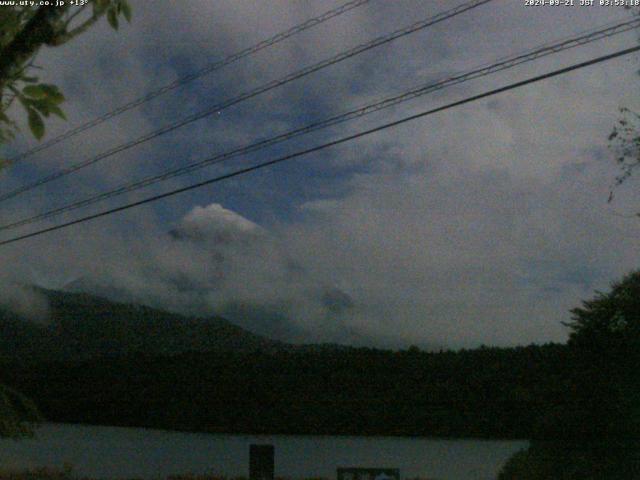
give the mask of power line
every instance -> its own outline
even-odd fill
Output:
[[[265,162],[244,168],[197,183],[107,210],[71,221],[5,240],[0,242],[0,246],[6,245],[102,217],[129,209],[225,180],[290,160],[375,133],[424,117],[443,111],[528,85],[534,83],[639,51],[640,46],[636,46],[590,60],[556,70],[473,96],[391,122],[351,135]]]
[[[218,112],[244,101],[308,75],[322,69],[397,39],[411,34],[485,4],[494,0],[473,0],[456,7],[372,40],[290,74],[280,79],[275,80],[194,114],[133,140],[110,149],[96,156],[41,178],[31,183],[0,195],[0,203],[42,185],[70,174],[126,150]]]
[[[372,0],[353,0],[306,21],[287,30],[279,33],[254,45],[228,56],[221,60],[208,65],[195,72],[183,76],[165,85],[96,118],[67,131],[62,134],[47,141],[6,161],[10,165],[34,154],[47,149],[65,140],[94,127],[108,120],[188,83],[238,61],[286,39],[349,11],[359,7]]]
[[[215,164],[283,142],[287,140],[364,116],[448,87],[512,68],[531,61],[575,47],[580,46],[629,31],[640,26],[640,19],[636,18],[632,20],[584,33],[577,37],[567,39],[554,43],[548,43],[536,49],[504,58],[496,63],[478,67],[466,73],[455,75],[437,82],[412,88],[402,93],[387,97],[381,100],[332,117],[297,128],[273,137],[246,145],[182,167],[126,184],[115,189],[74,202],[33,216],[0,226],[1,231],[23,226],[83,207],[155,184]]]

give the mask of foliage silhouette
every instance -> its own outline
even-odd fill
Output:
[[[536,439],[528,449],[515,455],[504,468],[499,480],[522,479],[629,479],[640,478],[640,372],[638,368],[640,360],[640,271],[634,271],[612,285],[608,293],[597,292],[594,298],[583,302],[582,306],[572,310],[573,320],[566,324],[571,331],[567,349],[567,358],[572,368],[566,372],[565,382],[569,387],[565,393],[567,401],[541,419],[537,426]]]

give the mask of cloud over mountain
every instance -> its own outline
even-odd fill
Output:
[[[67,285],[68,289],[103,295],[112,299],[144,303],[190,314],[201,315],[220,314],[255,332],[283,340],[303,342],[344,340],[351,338],[342,322],[354,307],[349,294],[314,277],[290,255],[279,238],[253,222],[217,204],[212,204],[205,207],[196,206],[166,235],[155,241],[153,247],[120,263],[114,268],[99,267]]]

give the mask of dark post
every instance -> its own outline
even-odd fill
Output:
[[[258,445],[252,444],[250,447],[250,469],[249,476],[250,480],[274,480],[274,445]]]

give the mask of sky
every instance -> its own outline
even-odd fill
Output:
[[[383,347],[466,348],[483,344],[504,346],[566,341],[570,310],[640,265],[640,220],[628,217],[640,209],[640,188],[634,177],[616,190],[613,203],[606,200],[618,171],[607,139],[623,106],[639,110],[640,57],[631,55],[424,118],[332,148],[127,211],[0,248],[2,281],[32,283],[51,288],[79,288],[193,315],[222,315],[257,333],[292,342],[333,342]],[[9,222],[343,112],[350,108],[631,16],[621,7],[527,7],[521,0],[496,0],[473,10],[280,87],[0,204],[0,223]],[[232,0],[132,1],[133,20],[115,32],[104,21],[66,46],[41,50],[37,58],[40,78],[63,89],[68,121],[49,120],[45,140],[338,5],[337,1]],[[463,1],[375,0],[136,108],[1,172],[0,189],[10,190],[371,39],[459,5]],[[7,238],[262,162],[567,65],[638,44],[638,32],[630,32],[431,94],[370,116],[306,136],[39,224],[0,233]],[[2,147],[9,156],[38,144],[24,129],[13,144]],[[22,295],[6,287],[3,302],[29,306]]]

